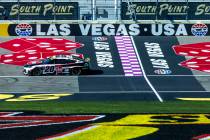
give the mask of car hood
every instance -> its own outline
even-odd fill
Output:
[[[28,62],[25,66],[24,64],[24,67],[30,67],[36,65],[42,64],[42,61],[40,60],[34,60],[36,61],[32,61]]]

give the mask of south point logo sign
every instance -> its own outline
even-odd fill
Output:
[[[139,20],[157,20],[155,19],[162,20],[185,20],[186,18],[189,20],[209,20],[210,18],[210,7],[209,9],[210,2],[134,2],[130,5],[128,6],[127,2],[123,2],[122,5],[121,10],[121,15],[123,20],[127,20],[131,19],[131,17],[132,13],[136,13],[136,19]]]
[[[66,36],[209,36],[208,27],[209,29],[209,24],[201,24],[203,23],[195,24],[24,24],[20,23],[22,24],[10,24],[8,28],[9,34],[11,36]],[[105,38],[93,38],[95,39],[99,39],[103,40]]]
[[[7,2],[0,2],[0,11],[6,10],[6,11],[8,14],[8,19],[11,20],[18,20],[16,19],[25,20],[52,20],[56,19],[61,20],[78,20],[79,16],[78,13],[78,2],[55,2],[57,3],[51,2]]]

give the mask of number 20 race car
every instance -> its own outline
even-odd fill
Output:
[[[56,55],[51,57],[50,57],[43,60],[33,61],[30,62],[25,65],[24,64],[24,69],[23,71],[24,75],[34,76],[47,75],[60,75],[64,74],[75,75],[79,75],[83,72],[89,70],[89,58],[84,59],[83,56],[83,55],[79,57],[80,56],[72,55]]]

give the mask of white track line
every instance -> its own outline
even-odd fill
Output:
[[[52,78],[53,77],[61,78],[62,77],[83,77],[87,78],[98,77],[118,77],[133,78],[141,78],[141,76],[133,76],[129,77],[124,75],[88,75],[72,76],[32,76],[16,75],[8,76],[10,75],[6,76],[0,76],[0,78],[29,78],[44,77],[42,78],[48,77]],[[147,75],[147,77],[210,77],[210,75]]]
[[[16,78],[32,78],[41,77],[45,78],[48,77],[52,78],[55,77],[59,78],[66,77],[84,77],[88,78],[95,77],[120,77],[129,78],[127,76],[123,75],[86,75],[74,76],[68,75],[70,76],[28,76],[18,75],[14,75],[12,76],[0,76],[0,78],[11,78],[9,77],[13,78],[11,77]]]
[[[210,75],[148,75],[146,76],[155,77],[210,77]]]
[[[126,94],[139,93],[137,94],[146,93],[154,93],[154,92],[150,90],[146,91],[148,90],[144,91],[140,90],[141,91],[94,91],[78,92],[69,92],[71,91],[67,92],[69,91],[61,92],[42,92],[44,91],[38,92],[20,92],[22,91],[18,92],[7,92],[3,91],[1,92],[0,90],[0,94],[11,94],[9,93],[14,94],[56,94],[54,93],[59,94],[64,94],[62,93],[68,94],[68,93],[72,95],[81,94],[104,94],[102,93],[107,94],[123,94],[124,92],[124,94],[128,93]],[[175,93],[173,92],[180,93],[210,93],[210,91],[157,91],[160,93]]]
[[[137,94],[146,93],[153,93],[153,91],[149,90],[148,91],[144,91],[140,90],[141,91],[91,91],[77,92],[79,93],[75,92],[78,94],[92,94],[98,93],[101,94],[99,93],[103,94],[101,93],[109,94],[113,94],[111,93],[118,94],[126,93],[124,94],[128,93],[126,94],[139,93]],[[160,93],[175,93],[173,92],[180,93],[198,93],[196,92],[201,93],[210,93],[210,91],[157,91]]]
[[[198,93],[196,92],[205,93],[209,93],[210,91],[189,91],[185,90],[187,91],[160,91],[158,92],[165,93],[173,92],[180,93]]]
[[[163,100],[158,93],[158,92],[151,83],[147,77],[146,72],[145,74],[144,68],[139,55],[138,52],[137,48],[136,47],[135,43],[132,36],[129,38],[131,38],[134,49],[138,60],[142,70],[143,76],[150,87],[157,97],[160,102],[163,102]]]
[[[14,94],[71,94],[68,96],[73,95],[75,94],[73,93],[79,93],[77,92],[65,91],[61,92],[63,91],[59,92],[60,91],[56,92],[57,91],[53,92],[46,92],[42,91],[38,92],[32,92],[34,91],[30,92],[28,92],[22,91],[24,92],[18,91],[20,92],[16,91],[12,92],[12,91],[7,92],[3,91],[1,92],[0,90],[0,94],[11,94],[9,93]]]

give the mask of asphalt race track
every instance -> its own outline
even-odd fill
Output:
[[[91,70],[89,72],[79,76],[49,76],[29,77],[22,75],[22,67],[2,64],[0,66],[0,93],[71,93],[75,94],[68,99],[69,100],[139,100],[153,100],[158,101],[173,100],[179,98],[210,98],[210,87],[208,86],[210,83],[210,78],[208,73],[194,70],[178,65],[182,62],[191,57],[177,55],[171,46],[182,44],[189,44],[210,41],[209,37],[158,37],[152,36],[148,37],[113,37],[84,37],[80,37],[64,37],[67,39],[73,40],[84,44],[85,46],[76,50],[77,53],[81,53],[90,58]],[[9,52],[1,48],[0,53],[4,54]],[[1,38],[1,41],[5,41],[13,38]]]

